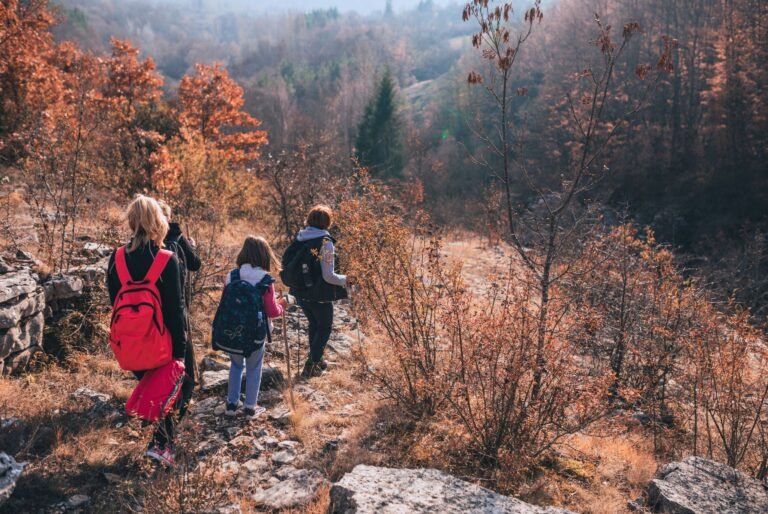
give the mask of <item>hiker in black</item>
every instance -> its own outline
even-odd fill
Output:
[[[159,205],[155,200],[139,194],[128,208],[128,220],[134,235],[125,254],[127,267],[132,279],[139,279],[147,274],[160,248],[158,246],[167,232],[167,223]],[[164,323],[171,335],[172,345],[172,355],[174,359],[188,361],[191,344],[187,344],[186,316],[179,259],[175,254],[168,262],[156,284],[160,297]],[[159,424],[150,443],[146,455],[166,464],[173,464],[174,457],[173,453],[174,423],[173,415],[169,414]],[[114,303],[122,285],[115,264],[114,252],[109,261],[107,272],[107,284],[111,303]],[[136,372],[136,377],[141,379],[143,372]]]
[[[196,361],[190,331],[189,313],[191,305],[191,288],[189,278],[189,272],[198,272],[201,267],[201,260],[198,255],[193,241],[188,240],[183,234],[179,222],[171,222],[172,216],[172,209],[164,202],[159,202],[168,221],[169,229],[164,241],[165,247],[176,255],[180,264],[180,278],[184,301],[185,313],[184,318],[187,335],[188,347],[185,358],[185,378],[179,403],[179,420],[185,415],[189,405],[194,390],[196,379],[195,373],[196,369]]]
[[[191,292],[188,281],[188,272],[196,272],[200,270],[201,266],[201,260],[197,253],[194,243],[184,236],[179,223],[175,222],[169,222],[169,232],[165,239],[165,245],[166,249],[173,251],[179,259],[181,266],[181,271],[182,287],[184,292],[185,304],[188,310],[191,302]]]
[[[332,332],[333,318],[333,302],[347,298],[348,277],[335,272],[335,241],[328,231],[332,224],[332,210],[325,206],[317,206],[310,211],[307,220],[307,227],[300,231],[296,239],[285,252],[282,263],[284,270],[281,276],[286,284],[290,286],[290,293],[297,298],[297,302],[309,321],[309,354],[301,374],[305,378],[321,375],[328,366],[323,357],[325,348]]]

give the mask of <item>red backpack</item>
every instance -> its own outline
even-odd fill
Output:
[[[126,404],[126,412],[131,416],[153,423],[165,417],[170,411],[179,397],[184,381],[184,364],[180,361],[172,361],[164,365],[165,366],[145,372]]]
[[[172,360],[172,341],[170,333],[164,323],[160,295],[156,284],[173,253],[161,249],[143,280],[133,281],[126,263],[125,246],[117,250],[115,257],[116,270],[121,284],[121,288],[114,302],[110,333],[110,345],[121,368],[130,371],[140,371],[154,369],[164,365]]]

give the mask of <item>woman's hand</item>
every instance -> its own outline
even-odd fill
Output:
[[[284,309],[288,307],[289,303],[287,298],[286,297],[282,297],[278,300],[278,304]]]

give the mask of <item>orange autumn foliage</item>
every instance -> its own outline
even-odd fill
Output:
[[[47,106],[61,99],[61,91],[58,85],[57,74],[50,61],[55,50],[50,28],[55,21],[44,0],[34,0],[23,2],[16,0],[10,0],[0,3],[0,135],[7,135],[0,144],[3,153],[16,156],[23,152],[22,137],[16,132],[33,118],[43,116]]]
[[[111,56],[105,63],[108,80],[105,90],[105,96],[113,100],[122,119],[123,123],[127,124],[135,117],[137,109],[142,105],[151,101],[159,100],[162,92],[163,79],[156,71],[156,66],[154,61],[150,56],[143,61],[138,60],[139,51],[130,41],[111,38],[112,51]]]
[[[183,77],[179,86],[180,113],[179,117],[183,131],[199,135],[205,143],[212,143],[227,154],[234,162],[243,162],[255,159],[260,155],[259,148],[268,143],[266,130],[253,130],[260,126],[261,122],[242,110],[244,103],[243,90],[235,81],[230,78],[228,72],[218,64],[211,66],[196,64],[196,75]]]

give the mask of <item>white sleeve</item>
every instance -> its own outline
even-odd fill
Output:
[[[347,283],[347,279],[346,276],[335,273],[335,250],[333,242],[331,240],[327,240],[322,247],[320,255],[321,263],[322,276],[325,282],[342,287],[346,287]]]

